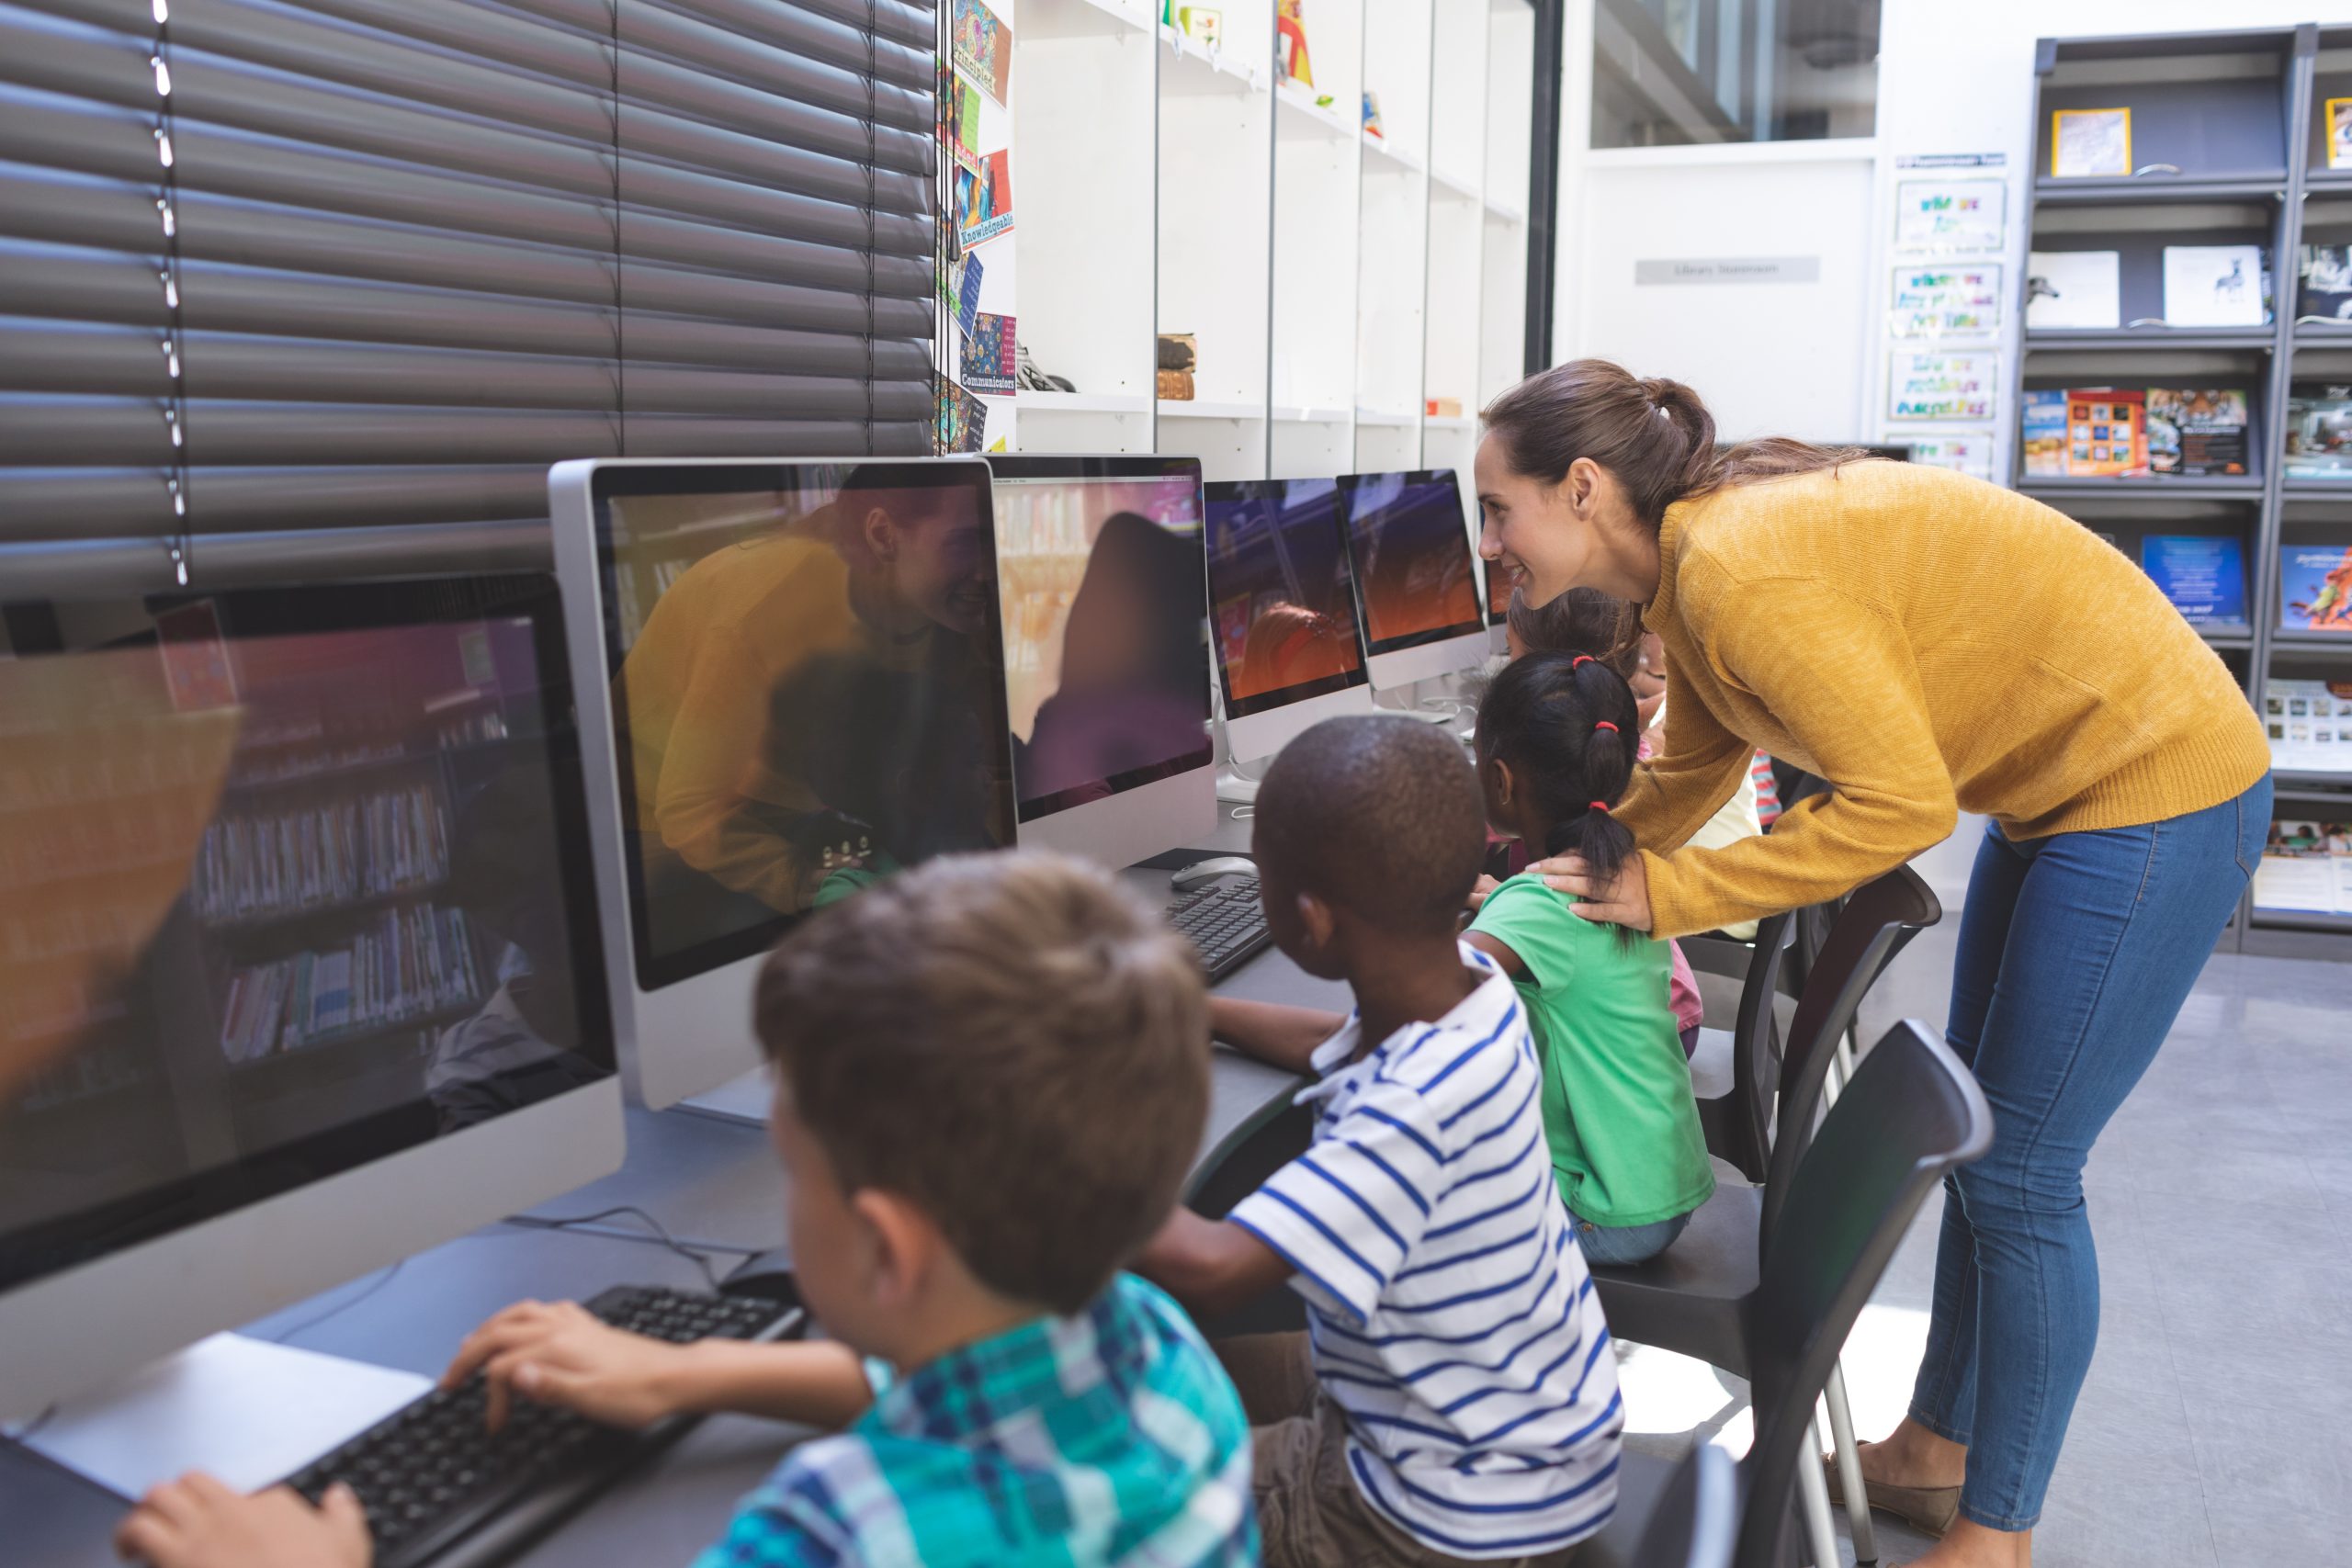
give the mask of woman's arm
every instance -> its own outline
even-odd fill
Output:
[[[1313,1072],[1312,1053],[1347,1022],[1343,1015],[1325,1010],[1212,996],[1211,1002],[1211,1033],[1253,1057],[1304,1076]]]
[[[1711,850],[1685,848],[1661,856],[1646,841],[1639,861],[1656,935],[1678,937],[1815,903],[1849,891],[1948,837],[1957,822],[1957,806],[1950,772],[1938,745],[1912,649],[1901,630],[1871,607],[1818,583],[1777,579],[1762,584],[1734,585],[1713,603],[1685,610],[1693,627],[1703,626],[1711,655],[1797,739],[1832,788],[1785,811],[1770,835]],[[1668,714],[1671,729],[1693,704],[1677,703]]]

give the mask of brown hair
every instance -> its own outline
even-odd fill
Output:
[[[1205,991],[1192,950],[1148,907],[1101,870],[1049,853],[1010,852],[937,858],[808,919],[784,939],[763,968],[754,1002],[757,1034],[791,1091],[797,1114],[832,1161],[844,1190],[887,1188],[925,1212],[971,1273],[1000,1294],[1072,1314],[1095,1296],[1170,1213],[1205,1124],[1210,1065]]]
[[[1526,651],[1590,655],[1623,680],[1630,680],[1638,667],[1638,645],[1641,633],[1638,606],[1592,587],[1580,587],[1564,591],[1542,607],[1530,604],[1522,588],[1515,588],[1506,613],[1510,630]]]
[[[1622,484],[1637,516],[1653,531],[1660,527],[1668,506],[1732,484],[1835,468],[1866,456],[1858,448],[1823,446],[1779,436],[1718,448],[1713,419],[1691,388],[1664,378],[1638,378],[1612,361],[1576,359],[1529,377],[1497,398],[1480,416],[1488,430],[1499,437],[1511,471],[1557,486],[1578,457],[1590,458]]]

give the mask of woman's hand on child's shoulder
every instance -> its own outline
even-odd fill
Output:
[[[1654,915],[1647,889],[1645,865],[1638,855],[1630,856],[1606,884],[1595,878],[1588,863],[1579,855],[1566,855],[1533,863],[1528,869],[1543,876],[1547,886],[1558,891],[1576,895],[1580,901],[1573,907],[1573,912],[1589,921],[1622,925],[1635,931],[1649,931],[1654,926]]]

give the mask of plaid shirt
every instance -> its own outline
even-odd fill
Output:
[[[695,1568],[784,1568],[804,1564],[859,1563],[882,1568],[1081,1568],[1114,1564],[1172,1568],[1257,1562],[1248,1424],[1230,1383],[1188,1319],[1160,1291],[1131,1275],[1121,1275],[1082,1314],[1035,1322],[945,1355],[898,1379],[876,1368],[875,1404],[847,1432],[800,1445],[740,1510],[725,1537],[704,1554]]]

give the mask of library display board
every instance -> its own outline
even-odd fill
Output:
[[[1199,457],[1210,480],[1451,467],[1469,479],[1477,407],[1523,374],[1535,12],[1526,0],[1229,0],[1209,6],[1129,0],[986,0],[1009,39],[1001,123],[992,94],[978,91],[978,156],[1001,144],[1017,199],[1009,227],[966,248],[984,267],[979,311],[1011,319],[1034,373],[1008,397],[989,396],[985,448],[1061,453],[1161,453]]]
[[[2238,676],[2271,737],[2278,796],[2270,851],[2225,943],[2245,951],[2352,958],[2352,862],[2343,853],[2352,816],[2352,26],[2041,41],[2038,47],[2034,168],[2027,187],[2028,263],[2015,294],[2024,324],[2007,400],[2019,423],[2014,485],[2092,527],[2143,567]]]

